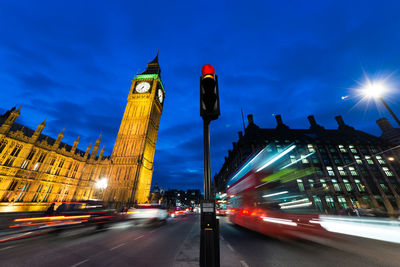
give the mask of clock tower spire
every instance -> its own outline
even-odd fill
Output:
[[[143,73],[136,75],[132,83],[127,100],[127,104],[113,150],[111,157],[111,166],[109,174],[109,186],[106,191],[104,199],[110,202],[115,202],[120,204],[127,203],[142,203],[147,201],[149,195],[153,171],[153,163],[160,119],[163,107],[165,91],[160,77],[161,71],[158,60],[158,52],[157,56],[148,64],[146,69]]]

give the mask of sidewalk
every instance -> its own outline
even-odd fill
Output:
[[[177,253],[174,262],[173,267],[190,267],[199,266],[200,242],[200,220],[193,225],[193,226],[190,232],[187,237],[182,244]],[[222,238],[220,238],[220,267],[244,267],[241,263],[240,259],[237,254],[235,254],[226,241]]]

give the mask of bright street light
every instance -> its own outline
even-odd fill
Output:
[[[362,91],[362,93],[367,97],[371,97],[377,99],[379,99],[389,112],[397,123],[400,125],[400,121],[384,100],[382,96],[383,93],[387,91],[387,87],[385,85],[382,81],[372,81],[368,79],[367,78],[367,83],[363,86]]]
[[[98,180],[95,184],[96,187],[103,190],[107,188],[108,184],[108,182],[107,178],[102,178]]]
[[[382,95],[385,91],[385,85],[381,82],[372,82],[368,81],[368,82],[363,89],[363,92],[366,96],[376,98],[381,97]]]

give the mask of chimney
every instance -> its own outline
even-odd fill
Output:
[[[376,122],[382,131],[382,132],[391,131],[389,130],[393,129],[393,127],[390,122],[389,122],[387,118],[381,118],[376,121]]]
[[[354,127],[349,126],[345,124],[343,119],[342,116],[338,115],[339,116],[335,116],[335,120],[337,121],[339,127],[337,128],[340,130],[354,130]]]
[[[322,130],[325,128],[317,124],[315,119],[314,115],[311,115],[307,117],[309,121],[310,125],[310,129],[316,130],[320,129]]]
[[[282,118],[281,115],[277,114],[279,115],[275,115],[276,123],[277,121],[277,127],[275,128],[280,129],[289,129],[289,127],[287,125],[283,124]]]
[[[247,115],[248,121],[248,123],[249,125],[254,124],[253,116],[254,115],[251,114]]]
[[[238,132],[239,139],[241,139],[243,136],[243,132],[241,131]]]

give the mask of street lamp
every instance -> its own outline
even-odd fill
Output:
[[[375,99],[379,99],[389,112],[397,123],[398,123],[400,127],[400,121],[384,100],[382,96],[382,95],[387,89],[383,82],[373,82],[368,80],[367,83],[362,89],[364,95]]]
[[[99,196],[100,200],[103,196],[103,193],[106,188],[107,188],[108,184],[108,179],[106,178],[102,178],[97,181],[96,180],[95,187],[98,188],[100,191],[100,198]]]

